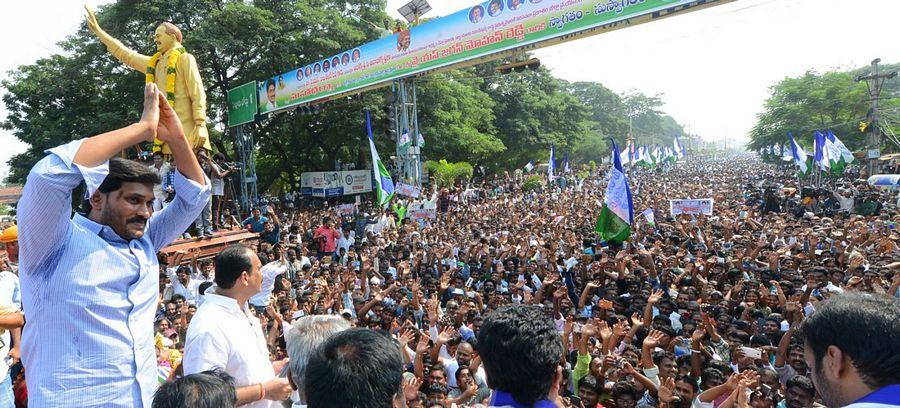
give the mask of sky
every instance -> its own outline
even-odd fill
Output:
[[[570,81],[596,81],[619,93],[635,90],[651,95],[660,94],[664,102],[663,110],[706,140],[728,141],[729,145],[744,143],[768,94],[769,87],[786,77],[800,75],[810,69],[821,71],[853,68],[866,65],[876,56],[887,62],[900,62],[900,50],[893,27],[900,12],[899,0],[739,0],[734,2],[654,22],[594,36],[536,51],[535,55],[555,76]],[[0,27],[0,38],[13,39],[0,44],[0,74],[5,78],[8,71],[58,52],[56,43],[75,31],[84,19],[83,3],[95,8],[107,0],[32,0],[9,2],[3,6],[8,17]],[[8,171],[6,162],[11,156],[25,150],[25,146],[4,129],[0,131],[0,178]],[[480,2],[472,0],[429,0],[433,8],[425,17],[443,16]],[[388,13],[399,18],[397,11],[408,0],[388,0]],[[0,118],[7,115],[0,103]]]

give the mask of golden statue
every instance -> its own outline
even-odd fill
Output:
[[[101,29],[93,12],[85,7],[87,11],[87,26],[107,48],[110,53],[121,62],[146,75],[146,82],[155,82],[160,90],[164,91],[170,104],[180,119],[188,140],[195,149],[202,147],[209,151],[211,150],[206,122],[206,95],[195,58],[185,50],[181,43],[183,38],[180,29],[172,23],[164,22],[157,27],[154,34],[154,40],[158,50],[153,56],[147,56],[130,49]],[[168,146],[158,140],[154,140],[153,151],[161,151],[167,155],[171,153]]]

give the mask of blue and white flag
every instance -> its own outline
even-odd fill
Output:
[[[387,208],[389,202],[393,196],[394,192],[394,185],[392,180],[390,174],[378,155],[374,141],[371,124],[370,113],[366,109],[366,124],[375,179],[376,195],[376,203],[379,208]]]
[[[571,170],[569,163],[569,156],[568,152],[564,155],[563,164],[563,171],[564,173],[568,173],[572,171]]]
[[[607,242],[621,243],[629,238],[634,218],[632,196],[628,181],[620,160],[620,154],[614,139],[612,145],[612,156],[613,166],[610,172],[609,181],[606,191],[605,200],[594,229],[600,234],[601,239]]]
[[[791,145],[791,152],[795,163],[798,167],[802,175],[806,175],[809,171],[809,167],[807,161],[807,154],[803,148],[799,145],[793,137],[789,131],[789,137]]]
[[[548,168],[548,177],[550,181],[554,180],[556,171],[555,154],[555,145],[551,145],[551,147]]]
[[[632,162],[631,157],[631,152],[627,149],[621,152],[620,153],[620,160],[623,165],[626,165],[631,163]]]
[[[814,132],[814,161],[821,169],[826,171],[830,168],[830,164],[828,156],[828,152],[826,149],[826,139],[824,134],[818,131]]]
[[[654,212],[652,208],[648,208],[641,213],[645,218],[648,224],[652,226],[656,225],[655,224],[655,216]]]
[[[854,161],[854,157],[853,154],[831,130],[827,130],[827,136],[828,140],[832,142],[836,146],[840,153],[841,158],[843,159],[846,164],[848,164]]]
[[[408,149],[411,145],[412,140],[411,139],[409,133],[407,129],[403,129],[403,131],[400,137],[398,142],[400,149],[404,149],[402,150]]]
[[[685,157],[685,150],[683,145],[681,145],[680,141],[678,136],[676,135],[673,142],[674,148],[674,152],[676,156],[677,159],[681,159]]]

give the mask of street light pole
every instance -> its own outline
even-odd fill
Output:
[[[869,177],[875,174],[879,171],[878,160],[880,155],[881,137],[881,129],[878,122],[879,118],[879,110],[878,102],[883,85],[886,80],[896,77],[899,72],[895,71],[880,74],[878,65],[881,61],[879,57],[871,61],[872,71],[870,75],[861,75],[856,78],[856,82],[865,81],[868,89],[870,104],[870,117],[869,131],[867,138],[867,150],[866,154],[868,159],[867,168]]]

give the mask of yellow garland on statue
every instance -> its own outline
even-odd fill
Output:
[[[165,87],[166,97],[170,105],[174,108],[175,104],[175,91],[176,69],[176,64],[181,55],[186,52],[185,47],[177,47],[171,51],[167,58],[166,67],[166,85]],[[148,64],[146,72],[146,83],[156,83],[156,66],[163,53],[157,52],[151,58]],[[157,139],[154,139],[152,151],[161,151],[162,147],[162,142]]]

